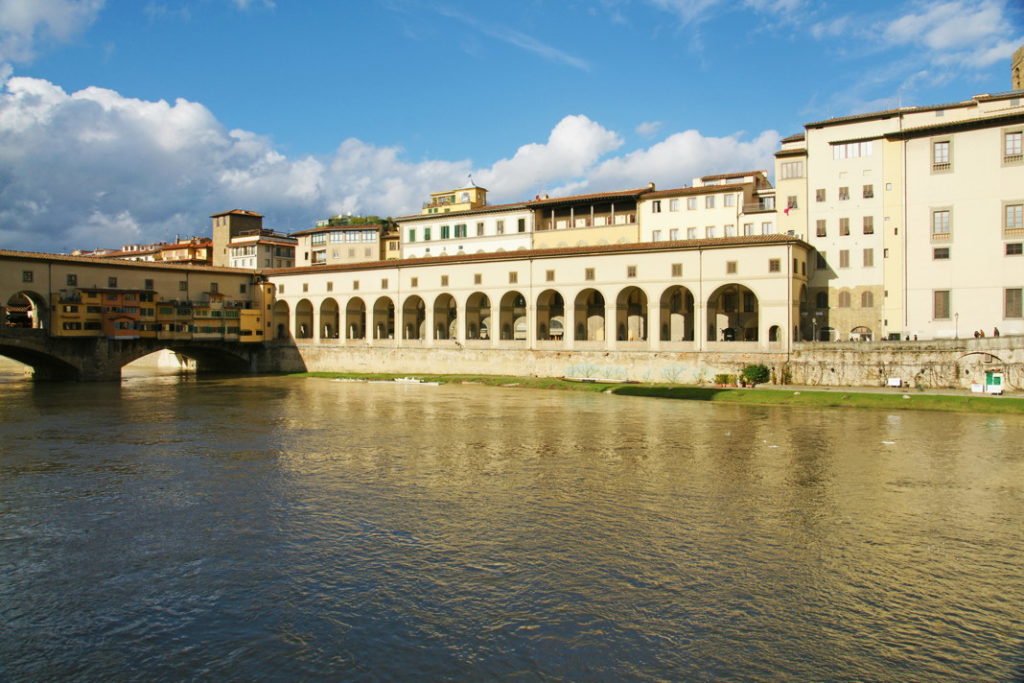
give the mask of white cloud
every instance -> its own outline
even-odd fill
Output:
[[[314,219],[345,212],[401,215],[415,212],[431,192],[466,185],[469,177],[490,190],[492,202],[520,201],[557,187],[558,193],[640,187],[652,179],[665,186],[688,184],[692,176],[748,168],[769,168],[779,135],[768,131],[748,141],[740,135],[710,138],[692,130],[671,135],[650,147],[614,156],[624,143],[620,135],[583,115],[566,116],[556,124],[545,141],[521,145],[511,156],[480,167],[467,160],[407,161],[399,147],[379,147],[357,139],[344,140],[330,155],[289,157],[277,150],[270,139],[247,131],[226,129],[203,105],[179,99],[173,103],[126,98],[115,91],[92,87],[70,94],[46,80],[15,76],[0,91],[0,247],[49,251],[118,246],[124,243],[166,240],[177,234],[209,234],[208,215],[229,208],[248,208],[266,214],[268,227],[292,231],[308,227]]]
[[[0,62],[26,62],[35,58],[38,42],[47,40],[66,41],[91,24],[104,4],[104,0],[0,0]]]
[[[635,132],[642,137],[651,137],[656,134],[663,124],[661,121],[649,121],[640,123],[635,129]]]
[[[231,0],[240,10],[247,10],[252,7],[258,5],[270,9],[274,8],[276,6],[274,0]]]

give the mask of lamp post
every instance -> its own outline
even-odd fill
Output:
[[[955,339],[958,339],[958,320],[959,316],[958,312],[954,314],[955,322]]]

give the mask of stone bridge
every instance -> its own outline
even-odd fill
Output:
[[[261,344],[249,344],[219,341],[138,339],[134,340],[113,340],[103,337],[70,338],[66,337],[51,337],[47,330],[0,326],[0,354],[32,367],[36,380],[116,381],[120,379],[122,367],[133,361],[166,348],[196,361],[196,368],[198,373],[249,373],[272,372],[276,370],[276,356]]]

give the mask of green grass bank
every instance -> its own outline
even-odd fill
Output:
[[[451,375],[411,374],[419,380],[449,384],[472,384],[505,387],[519,387],[570,391],[605,392],[620,395],[752,405],[794,405],[801,406],[873,408],[889,410],[917,410],[1003,414],[1024,414],[1024,399],[1018,398],[972,395],[949,395],[914,392],[858,392],[854,389],[835,388],[827,391],[777,388],[743,389],[652,384],[605,384],[572,382],[560,379],[495,375]],[[396,378],[394,374],[311,372],[293,374],[288,376],[362,380],[390,380]]]

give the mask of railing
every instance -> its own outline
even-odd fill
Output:
[[[1003,160],[1004,163],[1015,163],[1019,162],[1024,161],[1024,154],[1007,154],[1009,155],[1004,155]]]
[[[932,163],[932,172],[943,172],[951,170],[951,162],[943,162],[941,163]]]
[[[774,202],[769,203],[757,202],[753,202],[751,203],[744,203],[742,209],[743,213],[747,214],[751,213],[775,211],[775,207]]]

